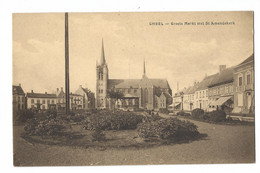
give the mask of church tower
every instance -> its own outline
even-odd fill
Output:
[[[107,107],[107,103],[106,98],[107,94],[108,76],[108,69],[107,64],[105,58],[104,48],[103,39],[102,40],[101,56],[99,60],[98,62],[97,60],[96,69],[96,108],[105,108]]]

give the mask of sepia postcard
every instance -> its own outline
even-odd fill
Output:
[[[13,83],[12,87],[13,121],[13,166],[81,166],[104,165],[148,165],[171,164],[210,164],[255,163],[255,84],[254,61],[254,11],[223,11],[221,12],[146,12],[68,13],[14,13],[12,17],[13,37]]]

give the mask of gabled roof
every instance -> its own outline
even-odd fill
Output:
[[[199,83],[198,83],[188,88],[188,90],[184,93],[187,94],[191,94],[195,93],[195,92],[197,89],[199,85]]]
[[[13,85],[12,87],[13,91],[13,95],[24,95],[25,94],[22,88],[20,87],[22,86],[17,86]]]
[[[233,82],[234,78],[233,79],[233,74],[234,66],[232,67],[230,67],[226,69],[219,73],[218,72],[216,77],[214,77],[214,78],[210,84],[209,87],[212,87],[224,84]]]
[[[163,92],[162,91],[162,95],[163,95],[167,98],[172,98],[172,97],[169,93]]]
[[[56,94],[52,94],[42,93],[27,93],[27,97],[34,98],[56,98]]]
[[[108,89],[111,89],[115,87],[116,88],[139,88],[139,84],[141,81],[141,79],[109,79],[108,82]],[[153,86],[154,85],[155,87],[162,88],[166,88],[170,89],[170,87],[167,80],[165,79],[149,79]]]
[[[197,89],[196,87],[196,92],[198,90],[202,90],[208,88],[208,86],[210,86],[212,82],[212,80],[213,82],[215,78],[218,77],[219,74],[217,73],[206,77],[199,83]]]
[[[168,83],[167,79],[150,79],[151,83],[155,86],[159,88],[163,88],[170,89],[169,83]]]
[[[93,97],[94,95],[95,94],[88,89],[89,88],[83,88],[82,86],[82,90],[86,93],[88,97]]]
[[[246,63],[252,61],[254,61],[254,54],[253,54],[241,63],[238,65],[238,66]]]

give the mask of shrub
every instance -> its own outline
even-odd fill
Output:
[[[55,109],[48,109],[46,112],[46,114],[55,116],[56,118],[57,114],[57,110]]]
[[[59,135],[61,131],[67,127],[66,121],[62,120],[63,119],[58,119],[52,115],[48,116],[46,116],[36,117],[29,120],[27,122],[24,128],[24,129],[26,133],[27,134],[31,136],[46,136],[44,135],[52,136]]]
[[[177,112],[177,115],[180,116],[188,117],[192,115],[191,114],[183,111]]]
[[[15,121],[22,123],[24,123],[28,120],[34,117],[35,113],[31,110],[27,109],[23,110],[19,110],[21,111],[17,112],[17,117],[15,117]]]
[[[191,114],[193,118],[198,119],[203,119],[204,111],[205,110],[201,109],[197,108],[197,109],[192,110]]]
[[[156,121],[152,121],[144,122],[138,125],[138,133],[140,137],[144,138],[157,137],[155,138],[166,139],[174,140],[185,139],[190,139],[198,136],[199,134],[198,130],[196,125],[188,121],[183,121],[179,120],[176,118],[169,118],[167,119],[161,119]]]
[[[85,123],[85,129],[92,130],[98,129],[103,130],[120,130],[135,129],[137,128],[137,124],[142,122],[143,118],[143,116],[142,115],[138,115],[131,112],[115,111],[117,112],[113,113],[110,111],[100,111],[99,113],[95,114],[93,114],[87,117]]]
[[[213,111],[209,113],[209,118],[208,116],[209,120],[209,121],[216,122],[221,122],[226,120],[226,113],[224,111],[220,110],[215,110],[217,111]]]
[[[185,111],[184,113],[184,111],[181,111],[177,112],[177,115],[180,116],[184,116]]]
[[[169,114],[169,110],[166,108],[160,108],[159,111],[159,113]]]

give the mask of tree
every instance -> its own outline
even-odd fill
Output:
[[[123,98],[124,96],[125,95],[121,92],[119,91],[109,90],[107,94],[108,98],[110,98],[112,102],[112,106],[113,112],[115,107],[115,102],[118,101],[118,100]]]

